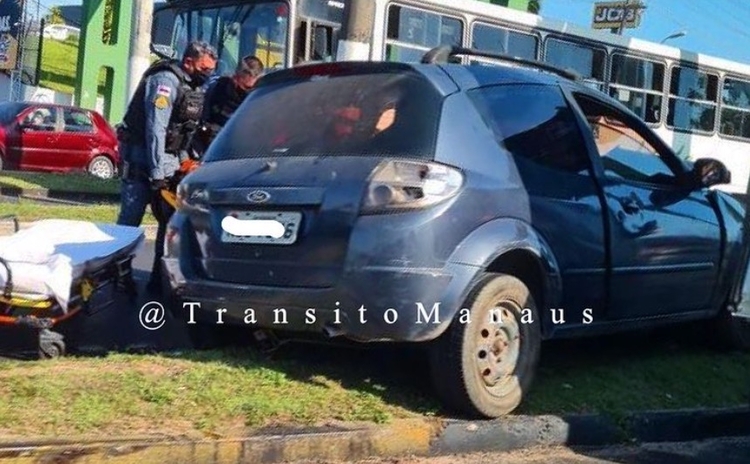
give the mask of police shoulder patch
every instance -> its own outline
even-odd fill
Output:
[[[162,95],[167,97],[171,96],[172,89],[169,86],[165,85],[159,85],[157,88],[157,95]]]
[[[169,100],[166,96],[162,95],[160,95],[156,97],[154,101],[154,105],[159,109],[163,109],[167,108],[169,104]]]

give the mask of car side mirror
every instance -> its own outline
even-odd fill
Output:
[[[703,158],[695,161],[693,168],[694,177],[698,185],[704,188],[710,187],[716,185],[727,184],[731,183],[731,173],[721,161],[709,158]]]

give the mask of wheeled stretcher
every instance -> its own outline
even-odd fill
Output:
[[[141,228],[79,221],[53,219],[38,221],[21,231],[15,217],[5,217],[15,222],[15,234],[0,238],[0,326],[29,327],[39,332],[39,357],[48,358],[63,356],[66,351],[64,336],[51,330],[57,325],[81,313],[92,313],[115,302],[116,294],[122,292],[132,298],[137,294],[132,272],[132,260],[145,241]]]

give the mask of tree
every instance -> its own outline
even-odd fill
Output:
[[[60,7],[56,6],[51,8],[49,14],[45,18],[45,24],[65,24],[65,20],[62,14]]]
[[[528,11],[535,14],[539,14],[541,7],[542,0],[530,0],[528,4]]]

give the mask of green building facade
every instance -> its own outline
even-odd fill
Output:
[[[475,0],[478,1],[503,6],[524,11],[528,11],[529,9],[530,0]]]

